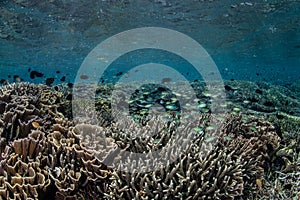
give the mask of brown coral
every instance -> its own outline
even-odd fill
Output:
[[[48,198],[52,199],[79,198],[86,198],[103,197],[104,192],[108,186],[110,170],[95,157],[92,152],[87,151],[84,145],[74,133],[74,124],[65,117],[66,113],[65,106],[68,102],[62,94],[47,87],[42,85],[36,85],[25,83],[9,85],[1,88],[0,97],[0,115],[1,151],[0,192],[1,198],[8,199],[39,199]],[[97,182],[97,187],[92,186]]]
[[[261,119],[252,118],[246,119],[241,116],[222,116],[225,121],[220,124],[216,116],[210,115],[196,117],[192,116],[182,119],[176,117],[165,123],[159,118],[148,121],[145,126],[140,127],[134,126],[132,119],[111,122],[102,126],[83,124],[76,125],[66,118],[65,101],[63,94],[47,87],[23,83],[5,86],[0,93],[0,161],[1,165],[0,176],[0,197],[6,199],[22,199],[26,198],[39,199],[43,198],[70,199],[214,199],[239,199],[257,191],[257,180],[263,180],[267,164],[278,147],[279,141],[273,125]],[[128,152],[145,154],[144,159],[136,160],[129,156]],[[124,171],[113,168],[116,163],[122,163]],[[160,166],[154,165],[155,162],[165,164]],[[178,128],[183,131],[175,134]],[[187,139],[192,139],[190,143],[186,143]],[[160,154],[152,153],[159,150]],[[144,166],[143,171],[138,167]],[[193,130],[195,123],[197,128]]]
[[[6,143],[4,137],[2,144],[7,146],[2,152],[1,163],[3,170],[0,174],[0,194],[3,199],[40,199],[46,197],[52,199],[79,199],[77,198],[85,199],[102,198],[109,185],[111,170],[101,163],[98,158],[93,155],[93,152],[88,151],[83,144],[79,143],[79,138],[74,133],[79,130],[72,126],[72,123],[66,120],[56,119],[56,123],[52,127],[47,133],[37,130],[32,132],[25,138],[14,140],[10,148]],[[83,126],[85,131],[94,129],[88,125]],[[5,153],[11,148],[11,153]]]
[[[37,85],[26,83],[20,83],[18,84],[14,84],[3,86],[0,90],[0,131],[1,137],[7,138],[7,142],[15,139],[22,138],[26,137],[34,127],[33,123],[43,124],[42,129],[45,130],[49,129],[54,122],[54,117],[63,117],[63,114],[59,111],[64,110],[59,108],[63,107],[64,101],[61,94],[58,92],[53,91],[49,88],[43,85]]]
[[[96,152],[97,156],[94,155],[94,152],[89,151],[85,146],[86,144],[79,142],[80,138],[75,134],[80,130],[85,130],[88,134],[90,130],[93,133],[97,132],[97,127],[86,125],[75,127],[67,127],[57,124],[52,127],[52,131],[49,133],[47,142],[48,146],[48,157],[49,175],[54,183],[57,190],[56,194],[57,198],[77,198],[92,195],[86,190],[94,184],[98,186],[93,189],[97,189],[96,193],[94,197],[102,198],[104,192],[108,186],[110,174],[110,170],[102,163],[100,161],[98,156],[103,154],[99,150]],[[94,190],[89,192],[95,192]]]
[[[43,147],[41,143],[43,142],[40,137],[43,137],[41,132],[35,132],[30,134],[28,138],[19,139],[14,141],[12,146],[13,150],[11,154],[7,157],[3,166],[3,170],[0,177],[1,181],[1,196],[6,199],[37,199],[45,194],[50,184],[50,181],[47,175],[46,167],[46,163],[43,154],[42,156]]]
[[[269,123],[258,120],[250,120],[244,123],[240,117],[229,116],[223,126],[215,131],[214,135],[219,137],[213,149],[206,156],[200,147],[204,144],[204,138],[199,136],[185,153],[183,148],[178,150],[184,152],[178,160],[172,163],[170,162],[154,171],[146,173],[141,173],[139,167],[131,174],[124,172],[114,172],[114,179],[111,192],[107,195],[112,198],[137,199],[232,199],[246,195],[256,190],[255,180],[263,177],[264,173],[265,161],[269,159],[269,154],[277,148],[279,140],[274,131],[274,127]],[[136,167],[143,163],[147,163],[147,161],[139,161]],[[215,120],[212,117],[211,121]]]

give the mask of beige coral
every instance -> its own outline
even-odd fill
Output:
[[[247,122],[242,122],[241,117],[227,116],[227,120],[222,127],[214,132],[215,136],[220,136],[216,142],[212,150],[205,155],[201,147],[204,143],[204,138],[199,136],[187,150],[181,149],[177,150],[184,152],[178,160],[174,162],[170,162],[156,170],[146,173],[142,173],[138,167],[141,163],[147,163],[147,161],[139,161],[140,163],[136,165],[136,169],[133,173],[119,172],[114,171],[114,179],[111,192],[107,194],[110,198],[141,199],[233,199],[237,197],[241,197],[256,190],[255,180],[264,176],[264,162],[269,159],[269,154],[277,148],[279,139],[274,131],[274,127],[269,123],[251,119]],[[273,149],[267,149],[270,144]],[[153,162],[157,160],[150,160],[148,163]],[[253,130],[249,127],[256,127]],[[212,116],[211,122],[214,120]]]
[[[64,109],[62,109],[65,102],[63,97],[61,93],[54,91],[47,87],[43,85],[38,85],[26,83],[20,83],[18,84],[14,84],[3,86],[0,90],[0,129],[1,137],[5,137],[7,141],[12,141],[16,139],[26,137],[30,133],[32,129],[35,129],[33,123],[42,124],[41,129],[48,130],[54,122],[54,117],[63,117]]]
[[[206,115],[198,117],[192,115],[187,118],[170,118],[166,122],[158,117],[146,122],[146,126],[136,126],[135,122],[128,118],[98,125],[80,124],[76,125],[64,116],[70,111],[66,111],[64,105],[71,102],[65,101],[65,95],[45,86],[23,83],[4,86],[0,92],[0,165],[0,197],[4,199],[41,199],[45,197],[60,199],[197,199],[239,199],[257,191],[257,180],[263,180],[267,165],[278,148],[280,140],[276,133],[273,125],[261,119],[230,115],[223,116]],[[145,154],[144,159],[136,160],[127,152]],[[122,163],[124,171],[114,168],[116,163]],[[99,115],[103,120],[111,119]],[[159,167],[155,163],[164,164]],[[99,97],[96,102],[101,101]],[[143,165],[143,169],[138,168]]]
[[[28,138],[19,139],[14,141],[12,147],[12,153],[6,159],[2,166],[5,170],[1,174],[0,178],[1,186],[1,196],[5,199],[38,199],[45,194],[50,184],[50,180],[49,180],[45,166],[46,163],[43,155],[42,154],[43,151],[42,140],[39,140],[41,132],[35,132],[30,134]]]

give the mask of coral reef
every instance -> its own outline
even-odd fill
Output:
[[[232,106],[238,106],[241,108],[245,108],[247,112],[254,114],[260,113],[271,114],[282,112],[293,115],[300,115],[299,102],[292,91],[285,87],[271,85],[265,82],[261,82],[255,83],[256,82],[238,81],[226,81],[225,84],[226,93],[229,101],[232,101]]]
[[[41,132],[37,131],[30,134],[28,138],[19,139],[14,141],[12,145],[12,150],[10,154],[6,158],[2,160],[1,166],[2,170],[0,178],[1,180],[1,194],[2,198],[7,199],[34,199],[43,198],[47,189],[50,184],[50,180],[48,179],[47,170],[46,166],[47,162],[44,156],[42,155],[44,146],[43,148],[41,137],[42,137]]]
[[[239,197],[245,197],[250,193],[257,191],[257,186],[254,180],[263,179],[267,162],[270,160],[270,155],[278,148],[280,139],[275,133],[275,128],[269,123],[256,119],[252,119],[247,122],[242,122],[241,117],[227,116],[223,127],[216,129],[214,133],[219,137],[212,151],[204,156],[201,147],[203,144],[203,137],[199,135],[187,150],[179,149],[177,150],[184,152],[175,162],[167,164],[152,172],[144,173],[140,173],[138,169],[131,174],[117,171],[114,172],[114,180],[112,184],[112,191],[108,196],[113,199],[214,199],[235,199]],[[252,127],[256,127],[255,132]],[[139,161],[146,163],[148,161]]]
[[[53,91],[49,88],[43,85],[35,85],[27,83],[23,83],[19,84],[14,84],[3,86],[0,90],[0,136],[6,138],[7,142],[14,140],[14,139],[27,137],[31,129],[38,128],[45,131],[49,129],[54,122],[54,118],[64,117],[65,114],[64,109],[64,99],[61,93]]]
[[[136,128],[137,121],[131,120],[101,122],[111,119],[109,103],[110,86],[98,86],[97,93],[107,93],[96,96],[97,114],[100,119],[100,125],[93,125],[85,123],[75,124],[70,118],[70,101],[72,96],[70,88],[62,86],[50,87],[25,83],[2,86],[0,93],[0,199],[253,199],[258,198],[262,199],[273,198],[281,199],[299,196],[299,138],[292,137],[288,138],[277,134],[282,131],[271,123],[253,114],[223,114],[218,116],[204,112],[198,117],[192,115],[187,118],[173,117],[163,123],[159,118],[146,121],[142,128]],[[124,159],[125,152],[148,153],[144,160],[139,160],[132,162],[131,157]],[[170,161],[150,171],[142,171],[139,166],[152,166],[154,162],[159,162],[164,158],[170,158]],[[202,108],[209,105],[209,94],[198,91],[197,96],[199,105],[205,104]],[[118,170],[113,164],[121,161],[126,168],[134,169],[130,172]],[[194,137],[190,145],[184,146],[185,139],[192,130]],[[179,143],[178,147],[168,152],[168,144],[173,141]],[[161,150],[161,158],[153,157],[152,151]],[[176,129],[183,130],[179,137],[175,137]],[[203,89],[200,84],[194,83],[193,88]],[[197,124],[197,128],[192,129],[192,124]],[[153,129],[156,134],[150,134]],[[106,113],[101,115],[104,108]]]
[[[81,147],[80,139],[73,134],[74,125],[63,115],[67,112],[64,110],[65,104],[69,102],[61,93],[42,85],[36,85],[25,83],[19,83],[2,87],[0,96],[1,102],[0,124],[1,130],[1,159],[0,184],[1,198],[6,199],[71,199],[86,199],[101,198],[101,195],[107,186],[105,180],[108,179],[109,170],[104,165],[85,149]],[[98,183],[96,188],[92,185]]]

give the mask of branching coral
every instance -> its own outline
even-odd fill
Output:
[[[196,117],[192,115],[187,118],[171,118],[165,121],[158,117],[148,121],[145,126],[136,127],[136,122],[131,119],[116,120],[102,126],[85,124],[76,125],[65,117],[66,113],[65,106],[69,102],[63,94],[45,86],[22,83],[3,87],[0,92],[0,162],[1,166],[0,175],[0,197],[4,199],[102,199],[237,199],[247,197],[251,193],[255,193],[260,190],[257,180],[263,180],[266,174],[267,164],[278,149],[280,140],[271,124],[261,119],[253,118],[245,119],[240,116],[229,115],[220,117],[225,121],[219,122],[220,116],[206,115]],[[131,157],[126,157],[128,152],[145,154],[144,159],[135,160]],[[124,171],[114,168],[114,163],[122,163]],[[138,167],[145,166],[144,171]],[[159,150],[160,154],[152,153]],[[163,163],[155,166],[154,163]]]
[[[222,127],[214,132],[215,136],[219,137],[211,151],[206,156],[200,145],[205,145],[203,136],[199,135],[189,149],[177,149],[183,152],[178,160],[170,164],[170,162],[154,171],[142,174],[138,168],[132,174],[121,172],[114,172],[114,181],[112,184],[112,190],[109,195],[113,198],[138,199],[231,199],[244,196],[250,192],[254,192],[257,188],[255,180],[263,177],[264,173],[264,164],[269,158],[270,153],[274,151],[278,146],[279,139],[275,133],[274,128],[271,124],[257,120],[251,120],[247,123],[242,121],[241,117],[228,116],[226,121]],[[156,161],[149,158],[149,163]],[[139,161],[146,163],[146,161]]]

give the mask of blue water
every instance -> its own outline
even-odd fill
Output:
[[[198,191],[202,199],[213,199],[222,194],[221,199],[232,197],[236,199],[300,199],[300,131],[300,0],[91,0],[0,0],[0,181],[0,199],[17,197],[24,198],[35,197],[41,199],[61,199],[70,195],[69,199],[130,199],[134,198],[145,199],[161,198],[172,199],[197,198]],[[15,84],[11,87],[2,86],[10,83],[23,81],[54,86],[51,91],[32,84]],[[124,37],[124,31],[137,30],[151,30],[151,37],[135,34]],[[134,160],[123,157],[123,152],[147,155]],[[103,84],[96,88],[89,84],[73,84],[80,82],[95,83],[122,82],[126,84]],[[162,159],[166,159],[165,165],[159,164],[159,171],[145,172]],[[119,157],[124,165],[111,167],[112,162],[119,162]],[[36,179],[32,185],[32,170],[36,167]],[[165,147],[168,154],[155,154]],[[153,48],[162,44],[168,44],[168,48]],[[172,30],[173,35],[164,35],[166,30]],[[135,49],[136,45],[145,45],[144,49]],[[104,63],[110,64],[105,70],[100,66]],[[214,136],[218,136],[217,144],[213,146]],[[132,51],[125,51],[121,47],[131,47]],[[178,143],[178,149],[171,149],[174,143]],[[159,82],[146,82],[157,77]],[[183,33],[188,40],[180,40]],[[113,36],[115,43],[108,43]],[[145,27],[157,27],[153,29],[141,29]],[[98,123],[96,128],[88,124]],[[188,84],[183,84],[183,80],[189,80]],[[158,33],[152,31],[164,28]],[[193,46],[195,40],[200,46]],[[224,119],[223,113],[230,114]],[[176,50],[171,53],[165,49]],[[201,66],[195,69],[195,63]]]
[[[37,83],[45,83],[46,78],[54,78],[53,84],[65,82],[74,82],[77,71],[84,59],[93,48],[106,39],[120,32],[135,28],[153,26],[171,29],[185,34],[199,42],[211,56],[217,65],[223,79],[230,80],[266,81],[276,84],[284,84],[299,80],[300,74],[300,1],[251,1],[247,2],[230,0],[219,1],[177,0],[158,0],[150,1],[132,0],[72,1],[51,0],[46,2],[35,0],[30,1],[22,0],[8,1],[0,0],[0,79],[14,82],[14,76],[19,76],[22,80]],[[130,59],[124,59],[119,62],[124,66],[138,63],[147,62],[150,58],[131,55]],[[187,64],[173,61],[180,68],[183,74],[190,72]],[[30,72],[35,71],[42,73],[41,77],[30,78]]]

